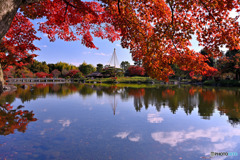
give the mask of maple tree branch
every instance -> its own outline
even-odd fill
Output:
[[[171,14],[172,22],[171,20],[172,27],[172,31],[171,40],[174,47],[177,52],[180,53],[176,46],[175,42],[174,41],[173,36],[175,35],[175,31],[174,18],[174,11],[173,4],[169,2],[168,3],[169,5],[171,10],[172,16]]]
[[[78,7],[72,4],[66,0],[63,0],[66,4],[76,9],[78,8]]]
[[[220,25],[218,21],[217,21],[210,11],[206,5],[207,4],[204,4],[202,0],[199,0],[200,2],[208,12],[209,14],[218,25],[219,27]]]
[[[66,8],[64,16],[64,21],[62,22],[65,22],[66,18],[66,16],[69,4],[67,2],[66,7]]]
[[[120,0],[118,0],[118,11],[121,16],[120,4]]]

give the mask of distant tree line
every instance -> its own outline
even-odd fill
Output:
[[[92,65],[84,62],[77,67],[77,66],[63,62],[59,62],[55,64],[51,63],[47,64],[45,61],[41,62],[35,60],[27,65],[22,67],[16,66],[8,67],[4,72],[5,78],[10,78],[39,77],[43,78],[44,77],[50,77],[59,78],[57,77],[66,78],[82,78],[94,72],[100,73],[102,77],[110,77],[133,76],[148,76],[146,71],[142,65],[141,61],[135,61],[134,65],[130,65],[129,61],[122,61],[120,65],[121,68],[116,68],[108,65],[104,65],[100,63],[95,67]],[[191,71],[185,71],[184,69],[180,68],[175,64],[170,65],[175,73],[170,76],[170,79],[190,79],[194,77],[197,80],[204,80],[213,79],[217,80],[222,79],[233,79],[240,80],[240,50],[228,50],[221,58],[217,58],[213,57],[206,47],[199,52],[206,57],[206,62],[209,66],[217,68],[215,70],[206,72],[202,75],[195,75],[193,76]]]
[[[82,78],[94,72],[100,73],[103,77],[111,77],[132,76],[143,76],[145,75],[145,71],[143,67],[136,65],[131,66],[129,62],[128,61],[124,61],[120,64],[121,68],[116,68],[108,65],[104,65],[100,63],[95,67],[92,65],[85,62],[84,62],[77,67],[77,66],[70,64],[64,62],[52,63],[47,64],[45,61],[41,62],[37,61],[38,60],[33,60],[32,62],[27,65],[21,67],[17,66],[12,66],[5,70],[4,73],[5,78],[31,78],[36,77],[43,78],[47,77],[52,78]]]
[[[94,72],[96,69],[93,65],[85,63],[85,62],[78,66],[78,67],[74,65],[63,62],[59,62],[55,64],[52,63],[48,64],[45,62],[40,62],[36,60],[35,59],[32,63],[27,65],[20,68],[15,66],[14,67],[10,67],[7,71],[4,72],[4,76],[7,78],[28,78],[37,77],[41,78],[48,77],[53,78],[51,77],[58,78],[58,77],[65,78],[81,78],[90,73]]]

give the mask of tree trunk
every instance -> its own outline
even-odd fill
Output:
[[[0,34],[0,41],[3,38],[9,29],[15,15],[16,15],[17,11],[20,6],[22,2],[22,0],[0,0],[0,29],[1,27]]]
[[[4,81],[2,68],[0,63],[0,95],[3,91]]]
[[[0,42],[5,35],[8,31],[15,15],[16,15],[17,11],[21,5],[29,4],[32,3],[40,1],[41,0],[0,0]]]

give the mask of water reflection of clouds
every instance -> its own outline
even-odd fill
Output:
[[[157,114],[148,114],[147,117],[148,122],[153,123],[161,123],[164,119]]]
[[[168,144],[172,146],[176,146],[179,143],[189,140],[194,140],[200,138],[209,138],[211,142],[219,142],[223,141],[227,138],[230,138],[234,136],[240,136],[240,129],[231,129],[225,130],[227,129],[221,129],[217,127],[213,127],[206,130],[199,129],[199,130],[192,131],[186,132],[188,131],[181,131],[163,132],[155,132],[151,134],[151,135],[154,140],[164,144]]]
[[[140,135],[135,135],[128,138],[128,139],[133,142],[137,142],[140,141],[141,138]]]
[[[61,124],[62,124],[63,127],[69,127],[71,123],[71,121],[69,120],[61,120],[57,121]]]
[[[173,147],[177,146],[177,145],[186,141],[193,140],[200,140],[200,138],[209,138],[211,143],[207,145],[205,143],[204,145],[200,143],[197,144],[192,146],[189,149],[185,148],[186,151],[199,151],[205,155],[209,155],[211,151],[218,152],[234,151],[234,148],[236,148],[238,144],[236,137],[240,138],[240,129],[234,128],[226,128],[212,127],[206,130],[199,129],[194,131],[193,130],[187,131],[182,131],[162,132],[155,132],[151,134],[152,138],[156,141],[162,144],[168,144]]]
[[[141,136],[138,134],[134,134],[136,135],[129,136],[131,132],[126,132],[128,131],[124,132],[120,132],[113,137],[115,137],[123,139],[126,139],[128,137],[129,140],[133,142],[137,142],[141,140]]]
[[[123,139],[127,138],[127,136],[131,133],[129,132],[121,132],[117,134],[113,137],[115,137]]]
[[[44,130],[40,132],[40,135],[44,135],[46,131],[47,130]]]
[[[42,122],[46,123],[50,123],[54,120],[50,119],[46,119]]]

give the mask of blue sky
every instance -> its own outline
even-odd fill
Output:
[[[77,66],[85,61],[86,63],[95,65],[96,67],[96,64],[101,63],[105,65],[109,63],[110,60],[114,50],[115,47],[116,49],[116,53],[120,64],[123,61],[128,61],[132,64],[134,63],[132,60],[131,55],[128,49],[123,49],[120,45],[120,41],[115,41],[117,42],[112,43],[107,40],[103,40],[99,38],[94,38],[94,42],[97,47],[99,48],[98,50],[94,49],[90,49],[86,47],[81,44],[81,41],[70,42],[66,42],[62,40],[58,39],[54,42],[50,42],[46,35],[42,33],[38,33],[38,37],[39,36],[43,38],[39,41],[34,42],[41,50],[41,51],[34,52],[39,56],[36,59],[39,61],[45,61],[48,63],[56,63],[61,61],[73,64]]]

